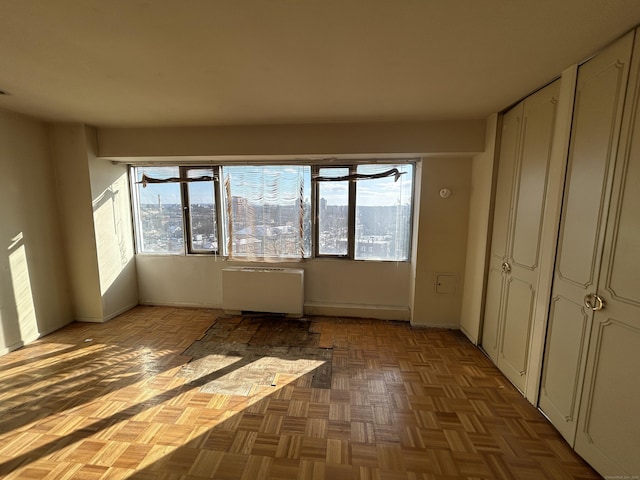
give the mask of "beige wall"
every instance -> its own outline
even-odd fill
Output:
[[[50,157],[49,133],[46,124],[21,115],[0,111],[0,333],[0,353],[5,353],[69,323],[72,317],[61,232],[59,226],[54,167]]]
[[[436,326],[452,328],[459,328],[466,252],[469,200],[471,184],[471,158],[467,157],[460,158],[437,157],[424,159],[422,168],[419,210],[418,240],[415,267],[415,288],[411,322],[415,326]],[[438,293],[436,288],[439,274],[448,274],[454,277],[444,277],[456,283],[454,293]],[[449,188],[452,195],[448,198],[441,198],[439,193],[442,188]]]
[[[323,259],[312,259],[291,265],[305,270],[305,311],[309,314],[341,315],[409,320],[415,325],[459,328],[466,251],[468,212],[471,181],[471,158],[427,157],[422,160],[416,174],[420,176],[415,182],[423,187],[418,193],[415,204],[416,227],[414,234],[412,262],[371,262]],[[219,258],[203,256],[187,256],[137,255],[136,262],[141,303],[217,307],[222,305],[221,269],[236,264]],[[435,283],[438,272],[453,275],[457,284],[455,294],[436,293]],[[442,187],[449,187],[453,192],[450,198],[442,199],[438,194]]]
[[[149,147],[148,154],[177,154],[184,159],[204,146],[211,155],[220,154],[201,134],[209,129],[181,130],[165,137],[157,131],[129,131],[97,130],[78,124],[51,125],[48,137],[46,125],[17,116],[5,115],[13,121],[7,135],[37,151],[40,163],[47,162],[49,184],[38,187],[39,201],[54,212],[36,223],[54,233],[43,236],[48,242],[58,237],[58,255],[47,259],[53,269],[46,274],[55,278],[57,289],[46,291],[60,302],[58,310],[67,313],[63,320],[104,321],[138,303],[220,307],[222,302],[221,268],[235,263],[208,256],[139,256],[134,260],[126,167],[95,156],[102,151],[104,138],[118,141],[105,144],[128,153]],[[425,187],[421,194],[417,191],[413,257],[411,262],[364,262],[315,259],[291,265],[305,269],[305,306],[307,313],[364,316],[410,320],[415,324],[457,326],[460,309],[465,250],[471,159],[452,156],[426,156],[418,167],[416,183]],[[317,152],[362,153],[369,143],[371,155],[409,151],[427,146],[443,155],[455,150],[480,151],[484,145],[476,139],[477,122],[454,122],[440,125],[414,124],[403,133],[396,125],[352,126],[349,136],[343,127],[300,127],[299,133],[307,132],[293,141],[302,156],[311,156]],[[271,140],[264,134],[273,127],[265,127],[253,136],[243,137],[247,148],[242,147],[239,134],[252,129],[235,130],[220,147],[235,145],[236,151],[288,155],[292,147],[285,141],[298,127],[284,127]],[[458,289],[454,295],[435,294],[433,282],[437,271],[457,275]],[[13,178],[3,193],[9,199],[2,205],[12,204],[20,184],[31,169],[23,169],[24,162],[3,178]],[[16,223],[33,221],[33,214],[13,212]],[[443,200],[436,194],[443,185],[455,192],[450,199]],[[3,299],[2,319],[16,317],[17,307],[7,314]],[[16,338],[16,329],[6,328],[9,337]],[[453,138],[456,132],[462,137],[457,148]],[[152,138],[162,141],[147,143]],[[415,140],[424,135],[422,143]]]
[[[484,292],[485,266],[489,242],[489,229],[492,193],[492,183],[496,153],[498,122],[498,114],[494,114],[487,119],[485,151],[473,157],[472,162],[470,204],[466,262],[460,326],[461,329],[474,344],[479,343]]]
[[[305,158],[321,156],[415,156],[424,157],[417,171],[413,257],[411,262],[391,263],[344,261],[313,259],[294,265],[305,269],[305,306],[307,313],[365,316],[410,320],[416,325],[432,325],[458,328],[459,323],[465,263],[472,154],[484,151],[485,121],[452,121],[319,125],[274,125],[270,126],[126,129],[101,128],[97,130],[99,156],[121,161],[140,162],[152,160],[176,162],[201,159],[224,159],[228,161],[262,158]],[[136,262],[141,303],[221,307],[221,269],[231,262],[199,256],[184,257],[137,255]],[[455,277],[458,285],[454,294],[435,293],[435,273],[448,273]],[[442,200],[437,193],[445,185],[455,193],[448,199]]]
[[[269,267],[280,266],[305,269],[305,313],[310,314],[361,316],[402,320],[409,320],[409,272],[411,267],[408,262],[370,262],[323,259],[311,259],[300,262],[287,264],[269,263]],[[137,255],[136,259],[141,304],[200,306],[218,308],[222,307],[222,268],[242,264],[209,256]]]
[[[87,156],[87,142],[85,126],[77,124],[58,124],[51,127],[52,149],[58,177],[58,195],[60,206],[61,227],[63,235],[71,288],[71,296],[75,320],[98,322],[103,321],[103,311],[99,280],[96,240],[94,231],[91,188]]]
[[[484,120],[463,120],[459,121],[324,124],[316,125],[276,125],[180,128],[98,128],[98,155],[109,158],[172,157],[234,156],[297,155],[410,154],[422,153],[443,154],[477,153],[484,150],[485,124]]]
[[[79,124],[58,124],[51,127],[52,148],[58,173],[58,194],[61,207],[61,227],[63,232],[72,292],[71,296],[75,320],[94,322],[103,322],[123,312],[137,304],[137,281],[135,268],[127,170],[124,165],[114,165],[105,160],[96,158],[96,141],[95,130]]]
[[[137,278],[135,265],[132,220],[127,166],[115,165],[107,160],[96,158],[95,130],[88,128],[86,132],[88,149],[87,155],[91,185],[92,205],[101,298],[102,298],[103,320],[112,318],[138,304]]]

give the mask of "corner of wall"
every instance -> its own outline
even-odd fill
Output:
[[[133,240],[132,217],[129,189],[128,167],[123,164],[115,164],[108,160],[97,157],[98,141],[95,128],[85,126],[85,135],[87,147],[87,159],[91,196],[93,234],[95,241],[100,294],[102,300],[103,320],[104,322],[138,304],[138,289]]]
[[[410,314],[410,321],[413,326],[415,322],[414,314],[415,310],[416,285],[417,267],[418,235],[420,220],[421,211],[420,206],[421,200],[423,159],[416,163],[414,181],[414,208],[411,245],[412,245],[411,253],[410,286],[409,298]]]
[[[50,137],[57,182],[57,194],[59,206],[60,220],[66,259],[74,316],[77,321],[94,321],[104,318],[102,300],[100,294],[97,254],[92,212],[89,170],[88,163],[88,146],[85,126],[80,124],[52,124],[50,128]]]
[[[491,203],[499,124],[499,115],[494,113],[487,119],[486,128],[485,151],[472,157],[471,190],[469,212],[469,225],[467,241],[467,250],[465,262],[465,272],[460,323],[460,328],[474,345],[481,341],[481,331],[486,265],[489,243],[489,225],[491,221]]]

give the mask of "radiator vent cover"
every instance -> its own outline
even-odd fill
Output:
[[[304,299],[304,269],[273,267],[229,267],[222,270],[222,277],[223,309],[229,313],[250,312],[280,313],[292,316],[299,317],[303,315]]]

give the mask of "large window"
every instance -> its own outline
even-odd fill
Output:
[[[346,167],[320,167],[315,170],[317,187],[317,256],[333,256],[351,258],[358,260],[381,260],[404,261],[409,260],[412,216],[413,184],[413,164],[359,164]]]
[[[217,211],[217,184],[214,169],[210,167],[202,167],[194,168],[184,167],[184,176],[190,181],[183,183],[184,207],[188,246],[189,252],[196,253],[219,252],[218,238]]]
[[[210,167],[146,166],[133,168],[134,187],[133,191],[135,210],[137,249],[138,253],[160,253],[173,254],[192,253],[218,253],[218,245],[216,168]]]
[[[351,171],[348,167],[339,167],[335,168],[318,168],[318,175],[332,180],[317,182],[317,255],[348,256],[349,252],[349,189],[349,180],[333,180],[348,176]]]
[[[243,260],[279,260],[318,256],[360,260],[403,261],[409,260],[413,201],[413,163],[386,164],[361,162],[336,166],[312,165],[132,166],[132,191],[138,253],[171,254],[219,254]]]
[[[225,236],[226,254],[231,257],[244,258],[301,258],[309,255],[311,238],[310,229],[304,226],[309,224],[310,198],[310,166],[222,166],[222,174],[224,181],[225,213],[228,227]]]

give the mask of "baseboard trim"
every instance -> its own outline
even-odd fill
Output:
[[[456,330],[460,330],[460,326],[459,325],[451,324],[437,324],[433,323],[423,324],[416,324],[412,323],[411,325],[413,328],[420,329],[420,328],[425,329],[439,329]]]
[[[348,304],[334,304],[314,302],[308,302],[304,304],[304,314],[309,315],[328,316],[341,317],[339,316],[362,318],[370,318],[388,320],[392,320],[409,321],[411,316],[411,310],[407,307],[376,305]]]
[[[8,346],[1,349],[0,350],[0,356],[4,355],[21,348],[28,342],[20,341]]]
[[[160,302],[140,300],[138,305],[147,306],[163,306],[174,307],[195,308],[218,309],[222,310],[222,306],[218,304],[202,304],[183,302]]]
[[[102,317],[80,317],[75,319],[75,321],[79,322],[88,323],[104,323],[104,321]]]
[[[106,322],[130,310],[136,306],[138,305],[138,303],[135,303],[125,306],[110,314],[104,318],[103,322]]]
[[[340,304],[313,302],[306,302],[304,305],[304,315],[311,315],[341,317],[370,318],[388,320],[410,321],[411,315],[411,310],[407,307],[379,305],[347,304]],[[164,306],[194,308],[207,308],[223,310],[221,305],[209,304],[197,304],[182,302],[158,302],[141,300],[138,305],[153,306]]]
[[[464,334],[473,345],[478,346],[478,344],[477,339],[473,338],[473,337],[461,324],[460,329],[460,331]]]

